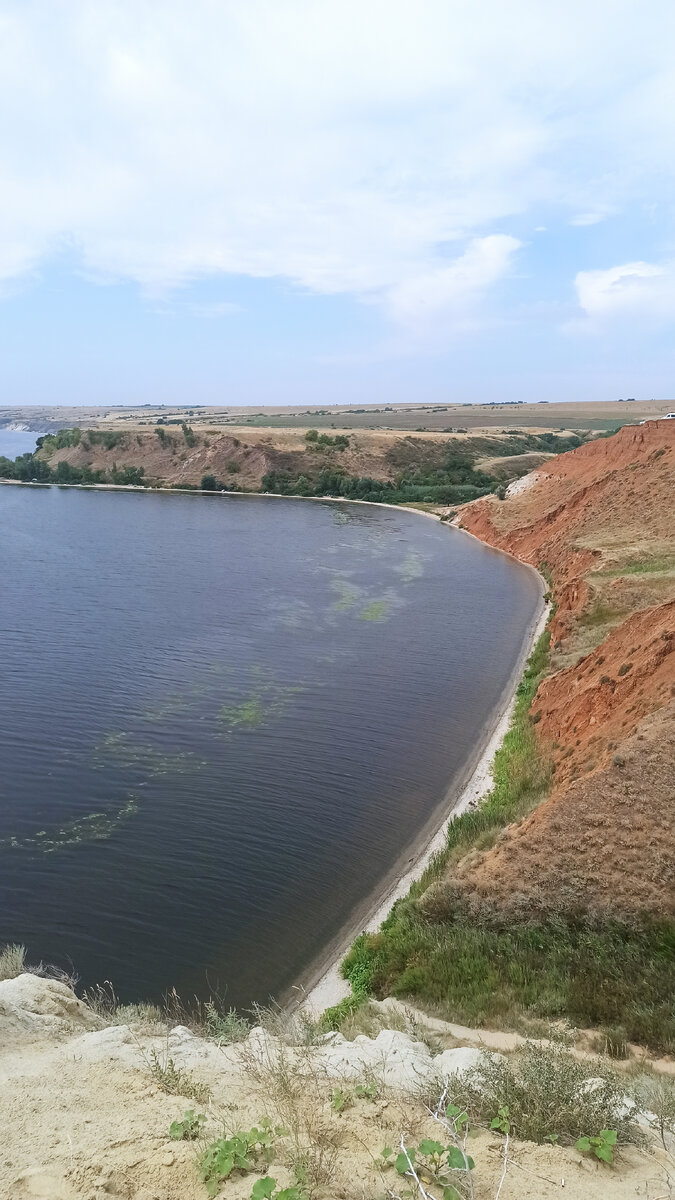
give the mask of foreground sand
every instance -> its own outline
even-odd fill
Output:
[[[197,1174],[195,1144],[169,1140],[168,1129],[190,1107],[207,1114],[209,1137],[257,1124],[266,1115],[290,1131],[280,1139],[271,1173],[283,1186],[291,1180],[287,1164],[296,1143],[323,1146],[326,1178],[315,1193],[324,1200],[371,1200],[400,1185],[391,1172],[383,1176],[375,1162],[385,1144],[398,1145],[402,1133],[409,1140],[439,1134],[426,1109],[442,1075],[470,1066],[478,1052],[464,1046],[432,1056],[426,1046],[401,1032],[382,1031],[376,1039],[361,1037],[355,1043],[335,1039],[314,1047],[287,1048],[273,1036],[256,1029],[244,1044],[220,1048],[180,1027],[168,1033],[142,1025],[107,1025],[82,1005],[65,985],[25,975],[0,985],[0,1119],[3,1131],[0,1164],[0,1196],[13,1200],[35,1197],[65,1200],[201,1200],[207,1194]],[[662,1149],[623,1148],[613,1168],[593,1163],[572,1149],[512,1141],[500,1200],[550,1200],[563,1194],[570,1200],[593,1200],[667,1196],[667,1178],[674,1162]],[[474,1197],[479,1200],[495,1197],[503,1169],[504,1138],[481,1129],[468,1145],[475,1162]],[[164,1064],[169,1059],[211,1090],[204,1103],[161,1091],[151,1072],[152,1050]],[[377,1096],[337,1113],[330,1106],[331,1090],[366,1078],[377,1081]],[[249,1198],[256,1173],[223,1184],[222,1195],[234,1200]]]

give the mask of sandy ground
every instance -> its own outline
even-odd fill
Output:
[[[260,1030],[235,1047],[219,1047],[179,1028],[165,1034],[142,1025],[103,1026],[63,985],[23,975],[19,1004],[5,1001],[12,984],[0,984],[0,1120],[3,1132],[0,1159],[0,1198],[8,1200],[203,1200],[207,1193],[197,1174],[197,1153],[209,1140],[259,1125],[264,1115],[286,1131],[275,1137],[273,1162],[227,1180],[219,1193],[228,1200],[249,1200],[254,1181],[268,1171],[284,1187],[292,1182],[292,1165],[299,1148],[320,1173],[315,1200],[369,1200],[400,1192],[403,1181],[390,1170],[385,1173],[376,1164],[383,1147],[440,1135],[425,1103],[436,1103],[439,1082],[428,1083],[421,1095],[414,1070],[442,1064],[437,1080],[476,1051],[459,1048],[432,1055],[425,1045],[399,1032],[382,1031],[377,1037],[311,1047],[286,1047]],[[674,1167],[672,1156],[652,1144],[643,1150],[623,1145],[612,1168],[596,1162],[569,1147],[539,1146],[511,1138],[499,1200],[606,1200],[665,1200]],[[474,1161],[473,1200],[495,1200],[504,1170],[504,1138],[478,1127],[466,1143]],[[189,1109],[205,1114],[204,1142],[171,1141],[168,1127]],[[333,1088],[348,1089],[365,1076],[365,1062],[376,1092],[372,1100],[355,1099],[340,1113],[330,1103]],[[153,1050],[164,1066],[170,1057],[181,1074],[182,1084],[172,1095],[161,1089],[151,1069]],[[197,1104],[186,1092],[197,1083],[210,1089]]]

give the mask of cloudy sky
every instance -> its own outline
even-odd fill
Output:
[[[675,5],[665,0],[279,0],[0,0],[0,403],[295,403],[647,398],[675,396]]]

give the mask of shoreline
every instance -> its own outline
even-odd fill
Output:
[[[355,939],[363,932],[376,932],[397,900],[406,896],[412,884],[418,880],[435,854],[444,847],[448,822],[475,804],[480,804],[492,786],[492,764],[511,722],[517,691],[525,666],[534,646],[546,627],[550,610],[542,591],[539,603],[530,625],[510,680],[485,723],[483,733],[459,778],[451,782],[440,804],[412,844],[408,846],[377,888],[354,912],[347,923],[306,973],[303,981],[288,990],[298,993],[293,999],[287,998],[288,1007],[301,1009],[315,1018],[351,994],[350,984],[340,974],[341,963]],[[547,585],[535,568],[530,566],[542,586]]]

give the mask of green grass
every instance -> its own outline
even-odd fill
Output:
[[[504,911],[497,906],[473,900],[452,879],[453,863],[468,852],[491,844],[499,830],[528,812],[547,795],[551,776],[550,761],[536,741],[531,705],[549,661],[549,634],[545,631],[535,647],[519,687],[511,726],[495,759],[494,785],[482,808],[462,814],[449,824],[446,844],[405,898],[397,902],[378,933],[360,935],[342,964],[343,975],[350,983],[353,995],[324,1015],[324,1027],[337,1028],[369,995],[406,997],[451,1019],[471,1024],[517,1025],[524,1016],[554,1020],[566,1017],[583,1026],[625,1028],[627,1038],[660,1050],[675,1050],[675,1016],[671,991],[675,956],[675,923],[657,922],[631,925],[582,913],[564,915],[556,911],[554,896],[548,913],[532,915]]]
[[[675,556],[665,556],[644,561],[631,563],[626,565],[599,571],[593,573],[593,577],[604,578],[614,578],[632,575],[669,573],[675,570]]]

